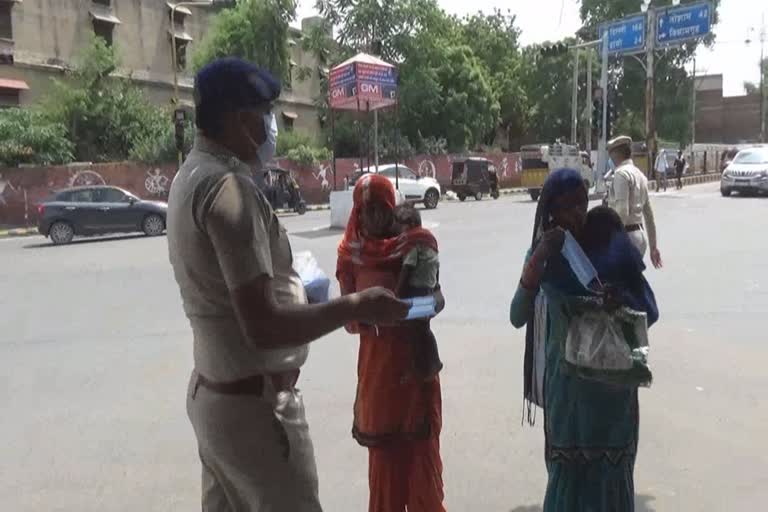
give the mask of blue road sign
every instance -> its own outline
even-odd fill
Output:
[[[607,36],[608,42],[608,50],[610,54],[621,54],[641,52],[645,49],[646,41],[646,25],[647,19],[645,14],[639,14],[602,25],[598,28],[601,39]]]
[[[676,7],[657,12],[657,22],[656,41],[658,45],[671,45],[680,43],[687,40],[705,36],[711,32],[711,19],[712,5],[708,2]]]

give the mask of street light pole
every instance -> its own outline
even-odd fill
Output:
[[[174,106],[174,110],[178,110],[180,101],[179,94],[178,72],[175,25],[176,15],[177,9],[181,7],[206,7],[214,5],[214,0],[207,0],[205,1],[192,1],[175,3],[171,4],[170,22],[171,28],[171,50],[173,78],[173,97],[172,102]],[[183,163],[183,151],[179,147],[178,156],[178,163],[180,167]],[[174,111],[174,122],[178,124],[179,120]]]

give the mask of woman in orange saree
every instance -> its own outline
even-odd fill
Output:
[[[391,326],[349,325],[347,331],[360,336],[358,364],[358,386],[354,409],[353,437],[369,450],[369,512],[423,512],[445,512],[441,462],[439,439],[442,423],[441,396],[439,377],[426,381],[412,375],[413,355],[407,325]],[[394,291],[397,286],[404,256],[418,244],[426,245],[437,252],[437,242],[427,230],[411,230],[399,235],[394,235],[395,190],[388,178],[373,174],[359,179],[354,191],[354,203],[344,238],[339,246],[337,276],[343,293],[350,293],[376,286],[382,286]]]

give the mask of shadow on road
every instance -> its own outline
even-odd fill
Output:
[[[327,227],[329,228],[316,229],[307,231],[299,232],[293,232],[289,233],[290,235],[302,238],[309,239],[316,239],[334,236],[339,236],[343,234],[345,230],[333,228]]]
[[[62,245],[56,245],[47,240],[41,243],[28,244],[23,246],[24,249],[44,249],[63,248],[68,246],[101,243],[105,243],[123,241],[142,238],[149,238],[143,234],[134,235],[124,236],[126,235],[116,236],[98,237],[77,239],[72,241],[70,244]]]
[[[656,512],[656,509],[649,504],[655,500],[654,496],[646,495],[639,495],[635,497],[635,512]],[[527,506],[519,506],[510,510],[510,512],[543,512],[543,509],[541,505],[529,505]]]

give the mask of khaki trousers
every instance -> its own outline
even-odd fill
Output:
[[[226,395],[215,393],[202,386],[195,386],[196,375],[193,371],[187,395],[187,411],[198,441],[199,454],[202,464],[202,512],[322,512],[318,494],[318,480],[314,455],[301,393],[295,389],[277,392],[267,383],[263,396],[251,395]]]

